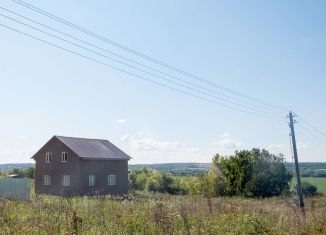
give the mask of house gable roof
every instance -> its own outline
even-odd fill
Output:
[[[88,159],[119,160],[129,160],[132,158],[107,140],[99,139],[91,139],[71,137],[57,136],[52,137],[56,138],[70,149],[81,158]],[[34,158],[36,154],[32,157]]]

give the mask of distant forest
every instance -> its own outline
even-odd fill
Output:
[[[300,168],[300,172],[301,176],[306,177],[326,177],[326,163],[324,162],[305,162],[299,164]],[[287,163],[287,169],[288,171],[293,173],[294,169],[294,163]]]
[[[170,173],[175,176],[196,176],[205,174],[209,171],[210,163],[164,163],[162,164],[130,164],[129,167],[131,169],[136,169],[145,167],[155,169],[162,172],[166,172]],[[304,162],[300,164],[300,169],[302,177],[326,177],[326,162]],[[23,170],[29,167],[33,167],[35,165],[32,163],[19,163],[17,164],[0,164],[0,172],[7,172],[13,169],[19,169]],[[286,163],[286,167],[288,171],[293,173],[293,169],[294,165],[293,163]]]
[[[209,171],[210,163],[165,163],[163,164],[143,164],[129,165],[129,168],[134,169],[141,168],[145,167],[155,169],[162,172],[168,172],[176,176],[196,176],[205,174]],[[326,177],[326,162],[304,162],[300,164],[300,172],[303,177]],[[293,174],[293,170],[294,164],[292,163],[286,163],[287,170]]]

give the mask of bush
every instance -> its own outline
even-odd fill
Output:
[[[143,168],[139,169],[132,169],[129,174],[129,186],[131,190],[142,190],[150,192],[157,192],[173,194],[185,194],[186,190],[184,189],[180,179],[175,177],[168,173],[162,173],[156,170],[147,168]]]
[[[312,196],[317,194],[317,186],[314,185],[308,182],[302,182],[302,191],[305,196]]]

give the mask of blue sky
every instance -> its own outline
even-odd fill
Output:
[[[255,147],[266,148],[274,153],[284,153],[287,160],[291,161],[286,111],[282,122],[247,114],[183,95],[87,60],[0,27],[0,103],[1,111],[0,134],[0,163],[31,162],[30,156],[55,134],[60,135],[108,139],[133,157],[132,163],[189,162],[209,162],[215,153],[230,154],[236,150]],[[122,1],[43,1],[29,0],[28,2],[108,38],[186,71],[233,90],[293,111],[325,133],[326,71],[326,18],[324,1],[191,1],[187,0],[145,1],[126,0]],[[10,1],[1,1],[0,6],[64,31],[107,49],[167,72],[171,72],[91,37],[86,36]],[[312,137],[297,125],[300,132],[297,136],[300,161],[325,161],[325,137],[320,136],[319,140]],[[58,44],[67,45],[1,17],[0,23],[13,27]],[[188,77],[182,77],[192,82],[197,82]],[[0,9],[1,14],[11,15]]]

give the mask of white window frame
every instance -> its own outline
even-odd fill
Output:
[[[70,186],[70,175],[63,175],[62,178],[62,186],[63,186],[67,187]]]
[[[107,178],[107,184],[111,186],[117,185],[117,175],[108,175]]]
[[[46,163],[51,163],[52,161],[52,153],[51,152],[47,152],[45,158],[46,156]]]
[[[89,175],[88,180],[89,178],[89,187],[95,186],[95,175]]]
[[[68,162],[68,152],[62,152],[61,158],[61,162]]]
[[[49,186],[50,184],[51,186],[51,176],[49,175],[43,175],[43,185]]]

